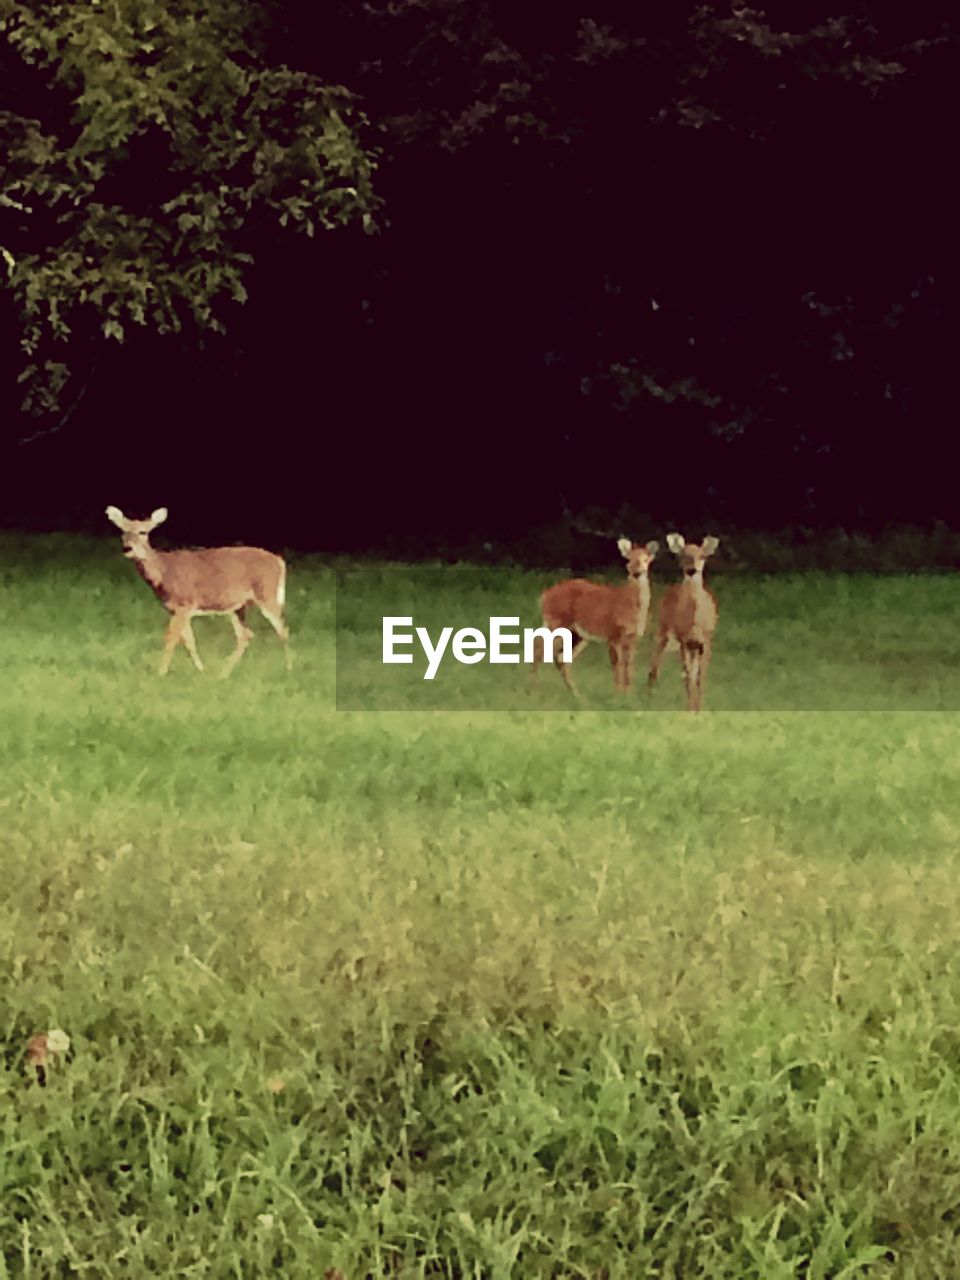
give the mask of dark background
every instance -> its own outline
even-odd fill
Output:
[[[477,537],[520,541],[536,526],[563,520],[565,508],[634,519],[643,538],[672,524],[686,531],[838,527],[876,533],[892,524],[960,524],[955,457],[957,304],[956,95],[960,65],[954,5],[846,5],[852,38],[771,50],[729,36],[718,55],[690,32],[695,7],[679,1],[624,6],[433,1],[422,4],[272,4],[268,55],[353,88],[369,118],[367,140],[382,149],[375,187],[384,201],[379,235],[334,230],[311,240],[264,231],[245,304],[231,311],[227,335],[206,342],[146,335],[102,346],[79,376],[85,393],[61,423],[20,413],[16,316],[0,293],[3,429],[1,522],[10,527],[109,531],[102,508],[112,502],[134,516],[166,504],[173,541],[255,541],[310,550],[430,549]],[[810,33],[836,6],[778,5],[776,31]],[[130,183],[148,182],[158,161],[145,145],[130,157]],[[14,68],[4,93],[40,92],[35,75]],[[872,71],[870,62],[903,66],[895,76]],[[643,390],[643,374],[669,394]]]

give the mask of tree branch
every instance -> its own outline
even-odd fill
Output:
[[[62,414],[56,424],[33,433],[16,441],[17,445],[21,446],[29,444],[39,439],[59,432],[71,418],[84,397],[93,379],[99,359],[99,355],[94,357],[89,373],[79,392],[67,409]]]

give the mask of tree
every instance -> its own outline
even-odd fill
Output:
[[[494,322],[517,367],[523,352],[531,387],[553,381],[552,415],[558,439],[571,443],[566,462],[550,462],[586,499],[615,490],[642,492],[636,473],[614,472],[604,451],[589,447],[599,428],[616,440],[635,432],[665,512],[688,510],[694,494],[713,512],[754,510],[763,521],[810,515],[810,509],[891,508],[877,476],[863,484],[885,428],[902,435],[903,413],[933,404],[951,377],[943,336],[957,310],[951,273],[956,205],[943,146],[960,44],[953,10],[943,3],[912,6],[785,4],[765,13],[746,4],[652,3],[629,7],[552,5],[547,12],[499,0],[369,0],[357,86],[390,139],[379,181],[404,244],[386,278],[391,289],[410,263],[443,258],[445,275],[469,300],[457,325],[450,322],[452,286],[431,300],[461,341]],[[931,489],[919,477],[913,491],[929,502]],[[898,461],[889,477],[902,483],[905,465]],[[676,440],[684,440],[684,466],[676,463]],[[528,397],[538,409],[548,399],[541,390]],[[487,367],[504,367],[500,351]]]
[[[375,155],[361,138],[364,122],[352,94],[309,73],[265,61],[263,35],[269,11],[254,0],[80,0],[71,4],[0,0],[0,59],[7,101],[0,104],[0,274],[15,312],[23,354],[24,409],[34,413],[62,411],[65,388],[82,353],[91,364],[105,343],[123,343],[133,327],[199,339],[223,331],[230,302],[245,302],[248,271],[263,235],[285,228],[307,235],[355,223],[370,231],[378,204],[372,185]]]

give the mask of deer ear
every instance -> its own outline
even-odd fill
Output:
[[[653,558],[658,554],[660,547],[659,541],[651,540],[646,545],[646,550]]]
[[[702,549],[706,555],[712,555],[717,549],[719,545],[719,539],[711,535],[703,538]]]
[[[631,540],[625,537],[620,537],[617,542],[617,545],[621,553],[624,558],[629,558],[632,548],[632,544]]]
[[[667,534],[666,538],[667,544],[671,552],[675,554],[680,554],[684,548],[685,544],[685,539],[678,533],[672,532]]]
[[[106,514],[109,520],[116,526],[122,530],[126,530],[128,522],[121,511],[116,507],[111,505],[106,508]]]
[[[150,517],[150,525],[153,527],[167,520],[168,512],[165,507],[154,510]]]

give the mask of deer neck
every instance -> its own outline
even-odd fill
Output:
[[[638,612],[642,613],[649,607],[650,597],[650,584],[648,575],[644,574],[640,577],[631,577],[626,585],[626,589],[636,601]]]
[[[165,597],[163,559],[161,554],[149,546],[132,557],[136,570],[161,600]]]
[[[703,579],[703,571],[701,567],[693,576],[685,576],[682,583],[683,589],[695,600],[702,598],[706,595],[706,590]]]

